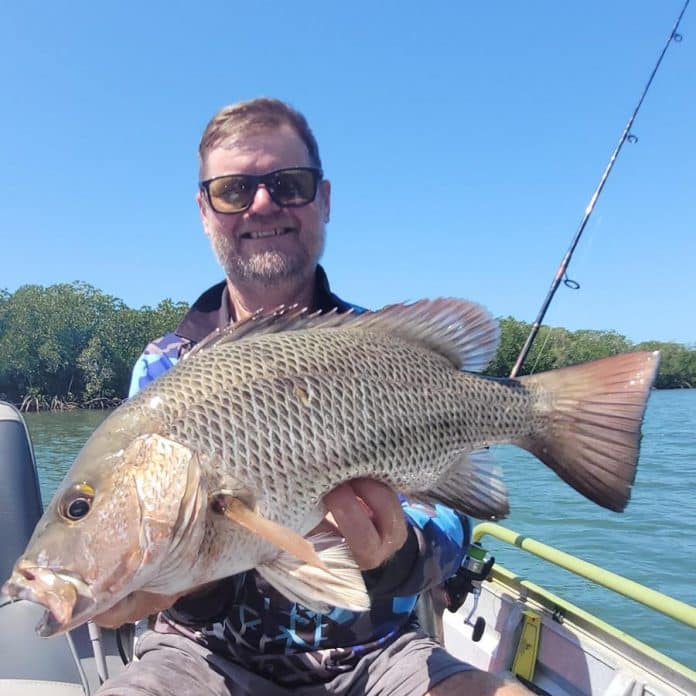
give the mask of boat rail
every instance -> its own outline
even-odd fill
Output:
[[[487,535],[518,548],[624,596],[688,626],[696,628],[696,608],[681,601],[640,584],[636,582],[548,545],[492,522],[481,522],[475,526],[472,533],[473,541],[478,542]]]

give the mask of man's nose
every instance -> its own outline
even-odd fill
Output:
[[[249,212],[257,214],[266,214],[270,211],[276,211],[279,207],[272,199],[265,185],[263,184],[259,184],[255,193],[251,204],[248,210]]]

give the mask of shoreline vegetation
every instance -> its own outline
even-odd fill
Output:
[[[80,281],[47,286],[24,285],[13,293],[0,289],[0,399],[13,403],[22,411],[114,408],[126,397],[133,365],[148,341],[174,329],[188,308],[188,303],[164,299],[155,307],[130,308],[121,300]],[[689,346],[672,342],[651,341],[635,344],[616,332],[588,330],[571,331],[558,327],[542,326],[521,373],[540,372],[634,350],[661,350],[662,359],[655,387],[659,389],[696,388],[696,345]],[[532,326],[511,317],[500,317],[501,343],[495,358],[485,371],[488,376],[507,377]]]

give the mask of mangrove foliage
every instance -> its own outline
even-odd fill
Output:
[[[114,405],[127,395],[133,363],[149,341],[175,328],[188,307],[186,303],[164,299],[155,307],[130,308],[122,301],[82,282],[74,282],[49,286],[25,285],[12,293],[0,289],[0,398],[18,405],[25,410],[74,407],[101,407]],[[633,350],[661,350],[662,360],[656,384],[658,388],[696,388],[696,347],[660,341],[634,344],[614,331],[573,331],[543,326],[521,373],[543,371]],[[508,376],[530,329],[530,324],[509,317],[500,319],[502,332],[500,348],[486,373],[495,376]]]

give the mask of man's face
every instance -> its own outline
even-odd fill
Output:
[[[285,208],[274,203],[264,185],[259,187],[250,207],[243,212],[232,214],[216,213],[200,191],[197,196],[203,227],[210,240],[217,258],[229,279],[236,285],[271,287],[305,281],[311,277],[323,250],[325,235],[325,223],[329,220],[330,202],[330,185],[328,181],[321,181],[314,201],[306,206]],[[261,175],[283,168],[312,166],[304,143],[291,127],[285,125],[275,130],[226,140],[209,152],[203,175],[204,179],[233,174],[248,174]]]

